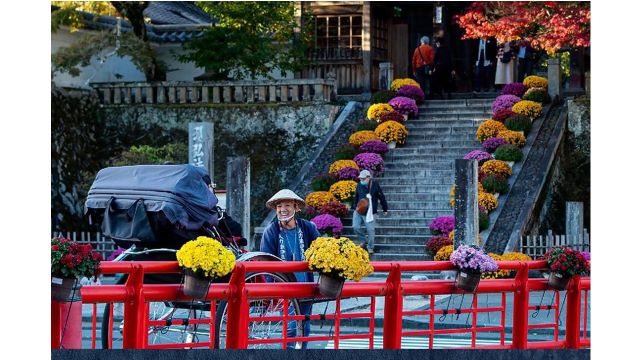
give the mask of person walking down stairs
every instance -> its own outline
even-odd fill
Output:
[[[358,183],[352,204],[353,213],[352,224],[355,233],[358,237],[358,241],[366,248],[370,255],[374,253],[375,237],[375,217],[377,213],[378,201],[382,205],[383,215],[387,216],[389,211],[387,202],[380,186],[377,181],[373,180],[370,171],[366,170],[362,170],[359,175],[360,182]],[[365,232],[362,228],[363,224],[366,229],[366,238]]]

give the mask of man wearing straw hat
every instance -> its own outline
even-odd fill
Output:
[[[267,207],[276,211],[276,219],[264,230],[260,245],[260,251],[275,255],[286,261],[305,261],[304,251],[310,247],[311,242],[320,236],[315,224],[303,219],[297,219],[295,215],[305,206],[305,201],[289,189],[282,189],[265,202]],[[298,272],[294,274],[298,282],[314,282],[313,272]],[[300,303],[301,314],[310,315],[312,310],[312,304],[304,304]],[[310,329],[310,321],[304,320],[303,336],[308,336]],[[288,327],[288,336],[295,336],[295,323],[291,321]],[[306,348],[306,342],[303,342],[303,348]]]

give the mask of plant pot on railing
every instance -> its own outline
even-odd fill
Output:
[[[345,282],[345,278],[340,276],[334,276],[330,274],[321,273],[319,279],[319,293],[324,296],[332,298],[336,298],[340,296],[342,291],[343,286]]]
[[[569,282],[570,281],[572,276],[564,274],[560,272],[551,272],[548,279],[548,286],[556,290],[561,291],[566,290],[567,287]]]
[[[318,237],[311,244],[304,254],[308,262],[309,270],[320,272],[319,287],[319,293],[324,296],[334,298],[339,297],[346,279],[358,281],[372,272],[373,268],[370,264],[367,250],[357,245],[351,240],[345,237],[336,238],[332,237]],[[336,264],[342,264],[337,267]]]
[[[498,267],[496,261],[488,255],[480,248],[474,245],[461,245],[450,255],[450,261],[458,270],[455,282],[455,287],[468,292],[475,292],[479,283],[482,272],[491,272],[496,271]]]
[[[191,297],[197,300],[204,300],[208,294],[209,288],[213,278],[205,277],[194,272],[190,270],[185,270],[183,288],[183,295]]]
[[[76,283],[76,278],[61,278],[51,276],[51,299],[61,302],[66,302],[70,301],[70,297]]]
[[[480,273],[475,273],[462,270],[457,272],[455,283],[456,288],[461,289],[468,292],[475,292],[480,281],[481,275]]]
[[[198,300],[206,299],[211,281],[217,278],[225,276],[233,271],[235,264],[235,257],[233,253],[222,245],[218,240],[200,235],[196,240],[192,240],[187,242],[177,251],[176,256],[178,263],[184,270],[183,294]]]

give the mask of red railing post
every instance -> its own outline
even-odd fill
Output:
[[[61,327],[60,304],[57,300],[52,300],[51,303],[51,349],[60,349]]]
[[[383,341],[383,349],[401,349],[402,327],[402,317],[403,301],[401,287],[401,273],[399,264],[393,264],[392,268],[386,281],[386,292],[384,308]]]
[[[249,322],[248,313],[249,311],[247,293],[245,286],[245,268],[243,264],[237,263],[230,280],[231,291],[227,303],[227,330],[226,349],[246,349],[248,344],[248,330]]]
[[[135,265],[129,275],[125,285],[127,289],[127,299],[124,303],[123,345],[123,349],[139,349],[143,348],[143,341],[145,340],[140,338],[143,333],[147,335],[146,329],[143,326],[145,322],[141,320],[144,313],[144,304],[140,302],[141,298],[140,294],[143,285],[144,271],[142,265]],[[142,326],[143,330],[138,329]]]
[[[566,324],[566,347],[572,349],[580,348],[580,305],[581,301],[580,296],[580,276],[574,276],[571,281],[567,290],[567,301]]]
[[[516,288],[514,292],[513,315],[512,344],[513,349],[527,349],[528,327],[529,297],[528,274],[529,267],[526,262],[522,262],[520,268],[517,272],[515,279]]]

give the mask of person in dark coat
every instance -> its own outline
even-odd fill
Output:
[[[388,215],[388,205],[383,192],[378,183],[372,179],[371,173],[367,170],[362,170],[359,175],[360,181],[356,188],[352,204],[353,214],[353,228],[358,238],[358,240],[364,248],[365,246],[370,255],[374,253],[375,235],[375,214],[377,214],[378,202],[381,202],[384,217]],[[368,202],[374,216],[368,222],[365,215],[359,214],[356,210],[357,205],[360,200],[366,198],[368,193],[372,196]],[[365,224],[367,237],[365,239],[365,233],[361,226]]]
[[[435,37],[435,48],[434,65],[431,74],[432,91],[433,97],[437,96],[441,99],[443,99],[443,92],[446,92],[449,99],[451,98],[452,78],[455,74],[449,49],[445,46],[443,37]]]
[[[314,223],[303,219],[296,219],[296,213],[306,206],[304,200],[289,189],[282,189],[266,202],[267,207],[276,211],[277,219],[264,229],[260,245],[260,251],[272,254],[279,257],[285,261],[306,261],[304,253],[315,239],[320,235]],[[298,282],[314,282],[313,272],[298,272],[294,274]],[[302,314],[309,316],[312,312],[312,303],[299,304]],[[288,324],[288,336],[292,337],[296,336],[296,322],[291,320]],[[310,321],[304,320],[303,336],[308,336],[310,332]],[[293,315],[294,306],[290,306],[289,315]],[[303,348],[306,348],[306,342],[303,342]],[[292,342],[287,346],[293,346]]]
[[[497,44],[494,38],[482,38],[473,42],[476,56],[474,70],[474,91],[487,91],[494,86],[492,79],[494,79],[497,53]]]

